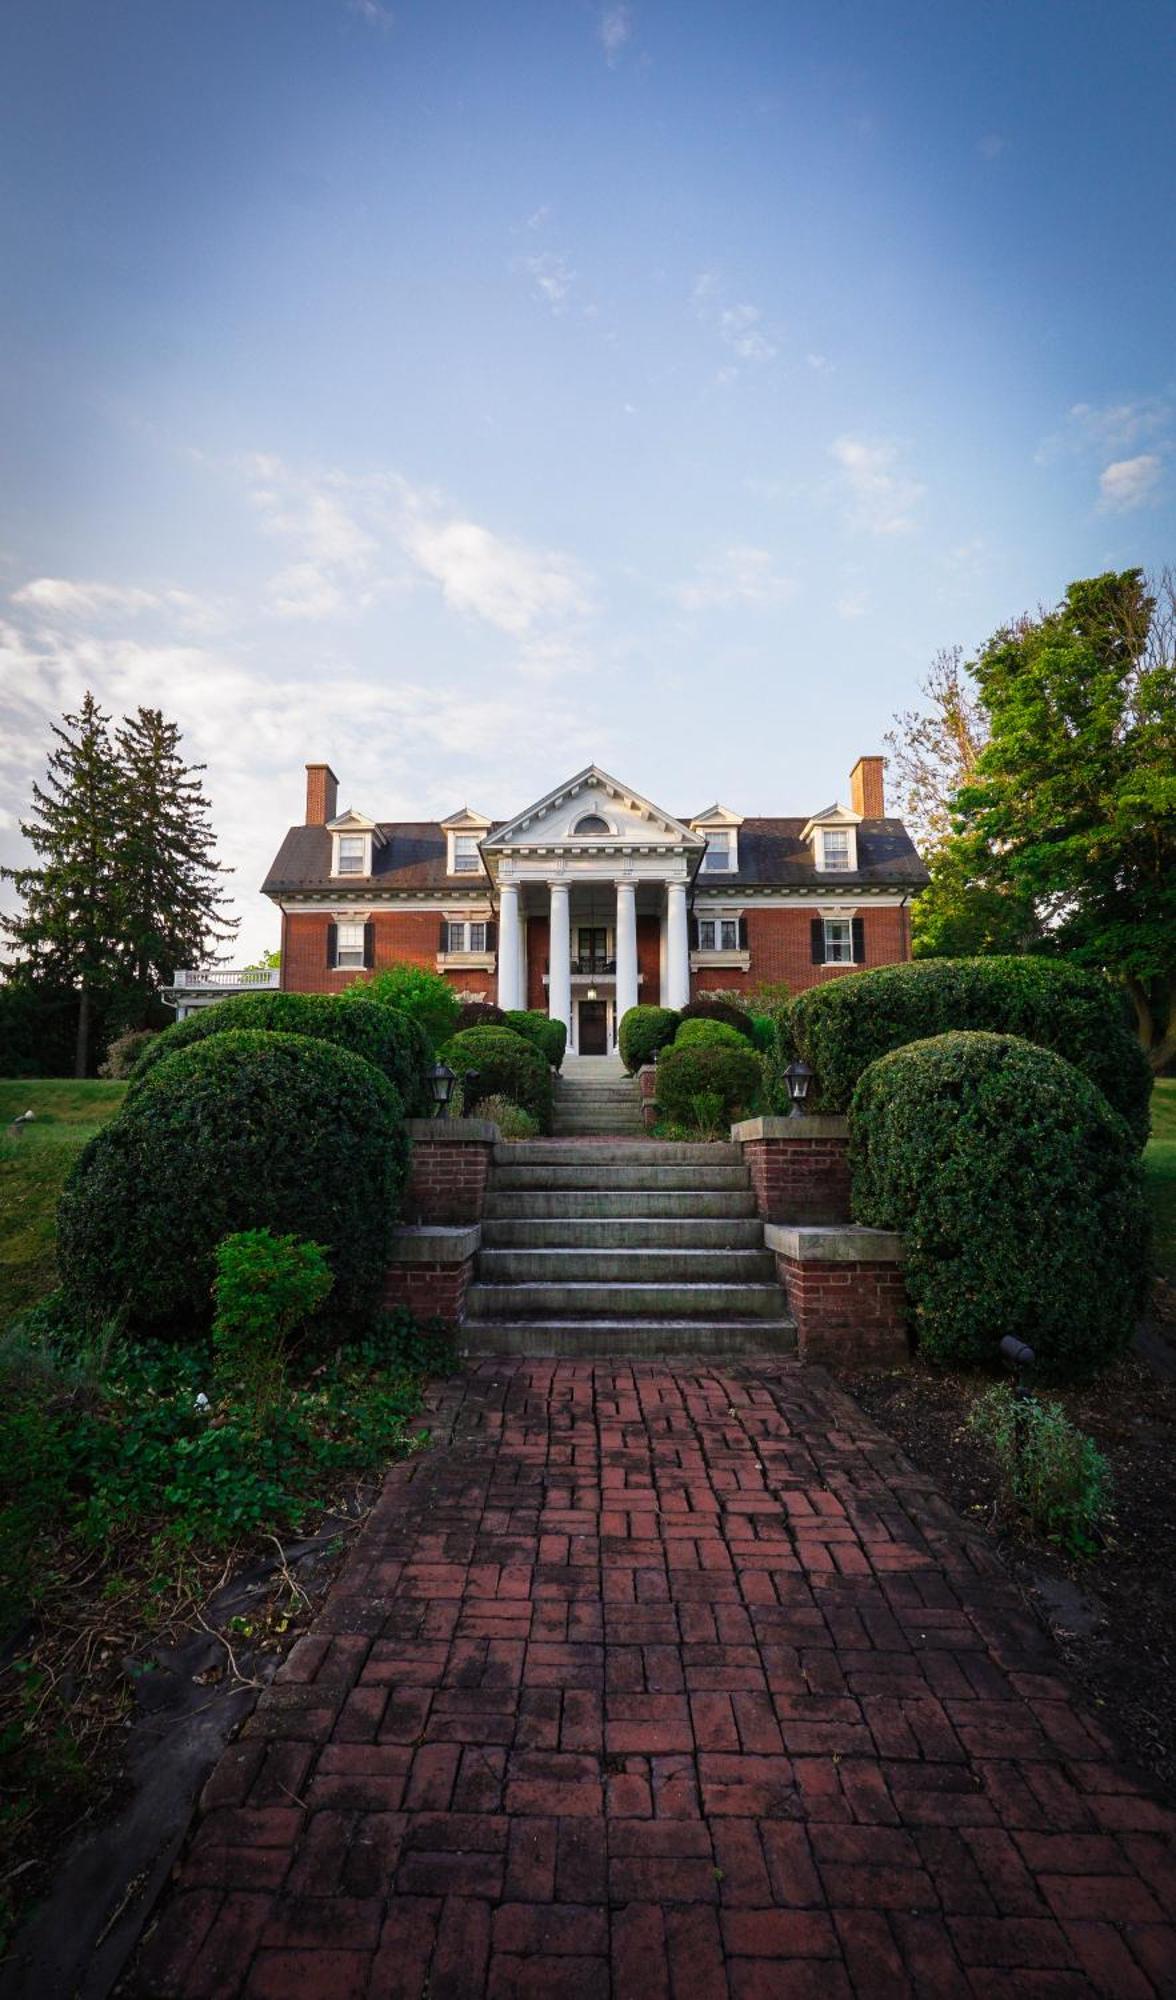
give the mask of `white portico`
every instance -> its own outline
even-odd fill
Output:
[[[549,1013],[567,1025],[570,1047],[581,1054],[605,1054],[614,1046],[619,1020],[643,996],[638,927],[649,952],[655,938],[661,1000],[672,1008],[689,1001],[690,977],[687,896],[706,848],[706,835],[685,826],[593,764],[479,843],[481,861],[495,889],[498,908],[498,1004],[504,1008],[525,1007],[536,985],[537,962],[530,940],[548,931],[542,976]]]

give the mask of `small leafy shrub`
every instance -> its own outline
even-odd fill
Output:
[[[1064,962],[1034,956],[927,960],[864,971],[797,995],[790,1016],[799,1051],[816,1072],[820,1095],[813,1108],[835,1113],[846,1111],[858,1080],[871,1063],[899,1046],[951,1032],[977,1030],[1017,1036],[1055,1051],[1082,1071],[1129,1123],[1140,1148],[1148,1137],[1151,1073],[1137,1039],[1124,1023],[1120,995],[1107,981]]]
[[[309,1238],[323,1246],[335,1279],[335,1300],[343,1321],[369,1310],[381,1286],[390,1229],[397,1216],[408,1167],[408,1143],[399,1095],[379,1069],[343,1048],[293,1035],[244,1032],[214,1035],[161,1061],[127,1099],[122,1111],[82,1150],[66,1185],[58,1212],[58,1261],[68,1304],[89,1320],[123,1319],[128,1326],[176,1339],[209,1323],[216,1245],[239,1230],[268,1228]]]
[[[709,1140],[725,1137],[723,1096],[717,1090],[697,1092],[690,1101],[691,1118],[694,1135],[703,1140]]]
[[[771,1015],[752,1012],[748,1017],[751,1023],[753,1044],[760,1053],[766,1055],[774,1048],[776,1037],[776,1023]]]
[[[98,1077],[110,1080],[125,1081],[133,1074],[138,1060],[145,1050],[160,1039],[160,1031],[153,1029],[125,1030],[110,1042],[104,1061],[98,1067]]]
[[[1092,1083],[1057,1054],[1017,1038],[976,1032],[941,1036],[896,1050],[871,1066],[858,1084],[849,1112],[854,1216],[863,1223],[904,1233],[907,1289],[922,1352],[939,1361],[968,1364],[991,1363],[1000,1337],[1013,1335],[1034,1347],[1043,1377],[1078,1377],[1104,1365],[1130,1344],[1148,1278],[1148,1218],[1139,1163],[1128,1128]]]
[[[639,1005],[628,1010],[621,1019],[618,1038],[620,1054],[628,1072],[632,1074],[655,1059],[659,1051],[674,1040],[680,1017],[676,1011],[652,1005]]]
[[[294,1034],[335,1044],[375,1064],[398,1090],[409,1115],[429,1115],[427,1074],[432,1056],[421,1028],[410,1016],[366,1000],[344,1002],[343,996],[265,991],[233,997],[201,1010],[159,1034],[137,1060],[132,1079],[135,1086],[152,1073],[159,1062],[218,1033],[245,1030]]]
[[[703,995],[681,1010],[681,1021],[698,1020],[721,1023],[735,1030],[745,1040],[750,1043],[754,1041],[754,1032],[748,1010],[718,996]]]
[[[693,1017],[683,1020],[675,1035],[673,1044],[675,1048],[709,1046],[747,1048],[747,1038],[723,1021]]]
[[[746,1041],[742,1046],[680,1046],[676,1041],[658,1060],[656,1098],[660,1116],[674,1125],[689,1125],[695,1122],[694,1100],[718,1098],[721,1122],[728,1123],[751,1114],[757,1105],[762,1083],[762,1061]]]
[[[350,1347],[350,1352],[373,1368],[387,1373],[446,1377],[456,1372],[457,1360],[452,1326],[438,1315],[419,1321],[406,1306],[398,1306],[379,1313],[372,1332]]]
[[[212,1336],[216,1379],[223,1390],[237,1390],[258,1415],[272,1403],[281,1389],[291,1337],[317,1312],[333,1286],[332,1274],[321,1245],[261,1229],[229,1235],[216,1247]]]
[[[550,1066],[534,1045],[507,1027],[466,1030],[445,1044],[439,1055],[461,1077],[471,1070],[477,1071],[476,1101],[470,1102],[468,1091],[463,1094],[466,1114],[477,1115],[478,1107],[489,1097],[504,1098],[519,1105],[535,1119],[541,1132],[549,1130],[552,1116],[553,1094]]]
[[[457,1016],[454,1031],[459,1032],[476,1027],[506,1025],[507,1017],[502,1010],[495,1005],[483,1000],[466,1000],[461,1003]]]
[[[566,1052],[567,1032],[566,1024],[538,1010],[508,1010],[505,1019],[506,1025],[538,1049],[551,1068],[559,1070]]]
[[[769,1113],[782,1116],[790,1113],[792,1106],[787,1080],[787,1071],[798,1055],[792,1032],[790,1012],[783,1010],[773,1018],[773,1040],[764,1057],[764,1106]],[[816,1110],[815,1094],[811,1084],[809,1110]]]
[[[530,1139],[539,1135],[539,1126],[537,1120],[519,1105],[502,1096],[490,1096],[479,1100],[478,1115],[497,1124],[502,1138],[509,1141]]]
[[[1112,1487],[1109,1463],[1090,1437],[1073,1425],[1058,1402],[1016,1397],[1009,1384],[997,1384],[975,1399],[967,1427],[991,1449],[998,1468],[1001,1503],[1006,1512],[1021,1517],[1031,1529],[1075,1556],[1092,1554],[1098,1546],[1099,1530],[1110,1512]]]
[[[339,997],[346,1002],[369,1000],[391,1008],[417,1022],[433,1052],[456,1031],[462,1004],[456,991],[445,976],[430,969],[406,962],[399,962],[355,980],[346,986]]]

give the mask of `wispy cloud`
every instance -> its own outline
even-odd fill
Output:
[[[892,442],[845,435],[834,441],[831,448],[849,504],[848,515],[851,525],[877,535],[893,535],[910,532],[914,525],[913,513],[926,488],[902,468],[898,446]]]
[[[732,302],[725,295],[719,275],[710,270],[699,273],[694,283],[691,295],[693,309],[700,322],[715,332],[724,346],[738,362],[763,364],[776,358],[779,347],[766,329],[761,309],[749,301]],[[731,379],[738,371],[730,366],[724,379]]]
[[[438,585],[448,605],[464,614],[473,614],[510,636],[524,637],[545,619],[581,615],[587,608],[587,592],[574,562],[558,553],[537,551],[500,537],[475,522],[411,509],[404,533],[404,547],[421,572]]]
[[[213,617],[212,609],[194,594],[174,588],[157,590],[98,581],[87,581],[50,577],[40,577],[31,580],[13,593],[12,601],[23,607],[71,619],[123,620],[163,610],[190,624],[207,624]]]
[[[792,579],[778,572],[770,552],[762,548],[737,544],[718,551],[700,563],[693,577],[675,588],[674,596],[684,610],[695,611],[737,604],[764,607],[782,604],[794,595],[796,586]]]
[[[393,23],[395,18],[392,8],[379,0],[348,0],[349,10],[373,26],[388,29]]]
[[[634,18],[630,6],[621,4],[605,8],[598,18],[598,36],[608,65],[615,68],[619,63],[634,33]]]
[[[1127,512],[1149,503],[1157,497],[1162,471],[1162,460],[1158,453],[1142,453],[1131,458],[1112,462],[1102,471],[1099,482],[1101,511],[1109,512]]]
[[[532,281],[532,295],[537,301],[547,305],[554,314],[561,315],[567,312],[571,303],[577,275],[565,257],[555,252],[544,252],[523,259],[523,268]]]

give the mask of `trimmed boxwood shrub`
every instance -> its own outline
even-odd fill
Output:
[[[627,1010],[620,1022],[618,1038],[619,1051],[628,1073],[632,1074],[656,1058],[658,1052],[673,1041],[681,1016],[674,1010],[644,1003]]]
[[[728,1122],[753,1113],[762,1085],[762,1061],[746,1041],[739,1046],[681,1046],[677,1041],[658,1058],[656,1100],[660,1118],[676,1125],[689,1125],[693,1119],[693,1100],[703,1096],[715,1096],[721,1101],[722,1117]]]
[[[462,1002],[457,1016],[454,1032],[460,1032],[471,1028],[498,1025],[505,1025],[507,1017],[501,1009],[487,1001],[476,1000]]]
[[[507,1026],[538,1049],[550,1067],[559,1070],[566,1050],[567,1030],[566,1024],[538,1010],[508,1010],[503,1018]]]
[[[854,1217],[860,1222],[903,1232],[908,1295],[922,1352],[945,1363],[993,1364],[1001,1337],[1012,1334],[1034,1348],[1043,1377],[1080,1377],[1109,1362],[1130,1344],[1148,1279],[1148,1218],[1139,1164],[1128,1127],[1093,1084],[1061,1056],[1017,1037],[964,1031],[913,1043],[874,1062],[858,1083],[849,1112]]]
[[[789,1019],[800,1053],[816,1072],[818,1087],[813,1108],[835,1113],[846,1111],[860,1075],[879,1057],[905,1044],[948,1032],[982,1030],[1014,1035],[1056,1051],[1085,1073],[1127,1120],[1141,1148],[1148,1136],[1151,1073],[1139,1043],[1125,1024],[1117,992],[1107,981],[1062,961],[1029,956],[927,960],[860,972],[796,996]]]
[[[751,1012],[748,1017],[751,1025],[753,1044],[761,1054],[766,1054],[774,1048],[776,1039],[776,1020],[770,1015]]]
[[[754,1042],[755,1033],[749,1013],[744,1009],[722,999],[703,996],[681,1009],[681,1021],[702,1020],[710,1022],[720,1022],[733,1028],[748,1042]]]
[[[675,1035],[673,1047],[720,1046],[743,1048],[747,1047],[747,1038],[723,1021],[694,1017],[682,1021]]]
[[[58,1262],[67,1298],[84,1316],[106,1320],[125,1314],[130,1328],[177,1340],[210,1323],[216,1247],[228,1234],[262,1228],[313,1240],[323,1247],[334,1277],[332,1311],[345,1321],[361,1318],[379,1299],[389,1237],[407,1175],[409,1150],[400,1095],[379,1069],[354,1053],[320,1040],[282,1033],[236,1032],[213,1035],[160,1061],[128,1097],[121,1112],[83,1149],[66,1185],[58,1211]]]
[[[509,1028],[490,1027],[462,1031],[443,1046],[439,1056],[462,1078],[470,1069],[478,1072],[475,1101],[464,1100],[465,1115],[474,1115],[478,1104],[492,1096],[506,1098],[530,1113],[544,1133],[550,1129],[553,1099],[550,1068],[537,1048]]]
[[[539,1135],[539,1127],[534,1117],[520,1106],[504,1098],[493,1096],[479,1100],[478,1115],[495,1123],[503,1140],[510,1141],[529,1140]]]
[[[197,1012],[160,1033],[139,1056],[130,1075],[133,1089],[170,1055],[222,1032],[253,1031],[279,1032],[334,1043],[375,1064],[395,1086],[409,1115],[428,1115],[432,1108],[428,1080],[431,1057],[426,1036],[415,1019],[389,1006],[323,994],[266,991],[229,998]]]

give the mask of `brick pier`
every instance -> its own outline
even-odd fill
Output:
[[[481,2000],[599,2000],[840,2000],[910,1995],[936,2000],[1172,1994],[1175,1970],[1173,1817],[1118,1765],[1103,1731],[1074,1705],[1050,1643],[1014,1597],[989,1550],[820,1370],[780,1362],[735,1367],[488,1359],[446,1392],[447,1443],[397,1469],[311,1636],[302,1639],[208,1784],[192,1841],[126,1990],[151,2000]]]

